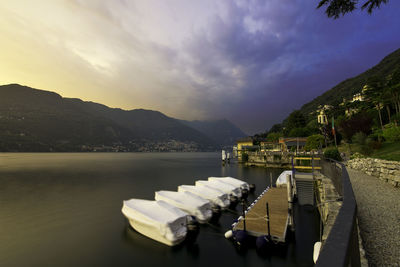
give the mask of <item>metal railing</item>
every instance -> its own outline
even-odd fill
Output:
[[[331,179],[337,191],[343,198],[343,202],[329,235],[324,244],[317,261],[316,266],[360,266],[360,257],[358,237],[358,232],[356,219],[357,211],[357,205],[349,177],[344,164],[330,159],[322,161],[322,173],[327,177]]]

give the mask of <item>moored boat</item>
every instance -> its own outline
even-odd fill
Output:
[[[237,187],[233,185],[217,180],[199,180],[195,182],[196,187],[197,186],[206,186],[220,190],[225,193],[232,195],[238,198],[240,198],[242,194],[241,191],[240,187]]]
[[[238,179],[231,177],[208,177],[208,180],[211,181],[215,180],[217,181],[221,181],[228,184],[232,185],[238,188],[249,190],[249,184],[246,182],[239,179]]]
[[[130,199],[123,202],[122,212],[129,221],[130,225],[137,231],[142,234],[157,241],[170,246],[176,245],[180,243],[185,239],[187,232],[187,213],[163,201],[155,201],[139,199]]]
[[[230,203],[228,194],[225,193],[220,190],[209,187],[204,186],[182,185],[178,187],[178,192],[184,192],[186,191],[194,194],[210,201],[212,204],[217,205],[224,209],[228,207]]]
[[[182,192],[170,191],[156,191],[155,194],[155,200],[161,200],[166,202],[182,210],[190,215],[195,216],[200,223],[204,223],[210,220],[212,216],[211,206],[210,201],[203,198],[190,192],[186,191]]]

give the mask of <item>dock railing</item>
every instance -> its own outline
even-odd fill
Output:
[[[321,162],[322,166],[321,172],[327,177],[331,179],[337,191],[343,198],[343,202],[329,235],[324,243],[318,259],[315,266],[360,266],[360,255],[358,237],[358,228],[356,220],[357,210],[357,205],[349,177],[345,165],[334,160],[326,159]]]

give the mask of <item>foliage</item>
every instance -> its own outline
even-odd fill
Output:
[[[309,121],[306,126],[306,127],[308,130],[310,134],[319,134],[320,132],[320,126],[317,121],[317,119],[312,119],[314,120]]]
[[[272,132],[267,135],[267,140],[271,142],[278,142],[280,137],[283,137],[283,134],[282,133]]]
[[[359,113],[354,116],[346,120],[346,119],[340,121],[338,126],[341,133],[346,140],[349,141],[352,139],[353,135],[357,133],[357,132],[361,132],[365,134],[369,134],[371,132],[372,120],[370,116],[369,118],[369,115],[365,113]]]
[[[361,145],[365,145],[366,144],[367,136],[364,132],[359,132],[355,134],[354,135],[352,138],[352,142],[355,144]]]
[[[383,131],[383,135],[385,139],[389,142],[399,142],[400,140],[400,127],[398,126],[392,125],[394,124],[390,124],[384,127],[386,128]]]
[[[366,155],[370,155],[373,151],[373,149],[377,149],[380,147],[381,143],[378,141],[376,141],[369,137],[364,133],[363,132],[359,132],[355,134],[352,139],[353,143],[359,145],[360,151],[362,154]]]
[[[293,129],[289,132],[288,137],[307,137],[310,133],[308,129],[309,128],[303,127],[301,128],[295,128]]]
[[[283,128],[282,124],[274,124],[270,129],[268,132],[269,133],[278,133],[282,132]]]
[[[393,160],[400,161],[400,142],[397,142],[393,143],[383,143],[381,148],[378,150],[374,151],[371,157],[376,158],[384,159],[389,160]]]
[[[293,129],[298,128],[304,128],[306,125],[306,120],[304,116],[299,110],[296,110],[292,112],[287,119],[286,123],[285,127],[286,126],[284,133],[286,135],[288,135]]]
[[[324,142],[324,138],[323,136],[319,134],[315,134],[308,137],[306,143],[305,150],[309,151],[314,149],[318,149],[321,148]]]
[[[343,98],[351,99],[353,95],[360,92],[370,76],[377,76],[386,77],[394,72],[393,71],[400,68],[400,48],[384,58],[380,63],[363,73],[357,76],[343,81],[329,90],[323,94],[317,97],[309,103],[304,104],[300,110],[304,114],[309,114],[316,111],[319,105],[330,105],[338,107],[341,102],[342,104]],[[314,113],[311,115],[312,119],[316,118],[316,114]]]
[[[321,0],[318,5],[317,8],[321,8],[323,6],[327,6],[326,11],[325,11],[328,17],[332,17],[335,19],[339,18],[340,16],[353,11],[358,7],[355,6],[359,3],[358,2],[357,0]],[[367,9],[368,14],[371,14],[374,9],[379,8],[381,4],[385,4],[389,1],[387,0],[368,0],[364,2],[364,3],[361,7],[361,9]]]
[[[364,158],[365,156],[357,152],[355,153],[350,156],[350,159],[360,158]]]
[[[327,158],[333,159],[334,160],[341,161],[342,159],[340,155],[339,150],[335,147],[332,147],[325,149],[324,153],[324,157]]]
[[[242,161],[247,162],[249,158],[248,154],[244,152],[242,154]]]

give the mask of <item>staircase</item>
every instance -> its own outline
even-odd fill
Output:
[[[297,195],[298,201],[300,205],[314,205],[314,182],[312,178],[312,175],[306,175],[298,173],[296,173],[296,185]],[[304,176],[310,176],[308,177],[302,177]]]

